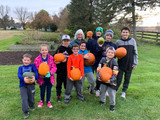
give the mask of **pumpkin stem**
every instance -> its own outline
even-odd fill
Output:
[[[72,69],[75,69],[74,65],[73,67],[72,65]]]

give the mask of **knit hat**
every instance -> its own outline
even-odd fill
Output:
[[[97,27],[95,33],[96,35],[97,31],[100,31],[103,35],[103,28],[101,27]]]
[[[88,31],[87,34],[87,38],[92,38],[93,34],[93,32],[92,31]]]
[[[68,35],[63,35],[62,37],[62,41],[66,39],[66,40],[70,40],[70,36]]]
[[[107,48],[105,52],[107,52],[109,50],[113,50],[115,54],[115,48],[110,46],[110,47]]]
[[[85,39],[84,34],[82,29],[78,29],[75,34],[74,39],[77,39],[77,35],[80,34],[84,35],[83,36],[83,39]]]
[[[111,35],[113,39],[113,34],[115,33],[111,30],[106,30],[104,37],[105,39],[107,35]]]

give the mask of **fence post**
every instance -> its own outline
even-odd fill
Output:
[[[158,42],[158,35],[159,33],[157,31],[156,36],[156,42]]]
[[[143,39],[143,34],[144,32],[142,30],[141,35],[141,39]]]

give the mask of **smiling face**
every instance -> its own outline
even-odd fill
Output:
[[[46,57],[48,53],[48,47],[46,46],[42,46],[40,50],[41,55],[44,57]]]
[[[25,66],[29,66],[27,65],[31,64],[31,58],[27,57],[24,57],[22,60],[22,61]]]
[[[108,59],[112,59],[115,55],[115,54],[114,50],[110,50],[110,48],[106,53],[106,55]]]
[[[100,37],[102,35],[101,31],[97,31],[96,34],[97,37]]]
[[[112,36],[111,35],[107,35],[105,39],[106,42],[110,42],[112,38]]]
[[[73,46],[72,51],[75,56],[78,55],[79,49],[79,47],[74,47]]]
[[[122,35],[122,39],[127,40],[125,39],[129,39],[128,38],[130,34],[131,33],[127,30],[122,30],[121,35]]]
[[[65,38],[62,42],[62,44],[64,47],[68,47],[70,43],[70,40],[66,39]]]
[[[80,50],[84,51],[86,48],[86,44],[84,43],[83,42],[80,46]]]
[[[79,40],[83,39],[83,35],[84,34],[80,33],[78,34],[77,35],[77,39]]]

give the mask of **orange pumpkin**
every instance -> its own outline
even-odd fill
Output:
[[[81,72],[78,68],[74,68],[74,66],[70,73],[71,78],[75,81],[78,80],[80,80],[81,74]]]
[[[112,75],[112,69],[108,67],[102,67],[99,73],[99,74],[101,81],[106,82],[108,82],[108,79],[109,81]]]
[[[115,52],[115,56],[120,59],[121,57],[122,59],[125,55],[126,57],[127,51],[124,47],[119,47],[121,48],[117,48]]]
[[[61,62],[65,60],[65,58],[64,54],[60,53],[58,53],[54,55],[54,60],[57,62]]]
[[[39,67],[38,71],[41,76],[46,76],[47,75],[47,71],[48,73],[50,69],[49,68],[48,64],[45,62],[44,62],[40,64]]]
[[[84,55],[84,59],[85,57],[84,61],[84,65],[87,66],[93,65],[95,61],[95,57],[92,53],[88,53]],[[88,58],[85,58],[86,57]]]

